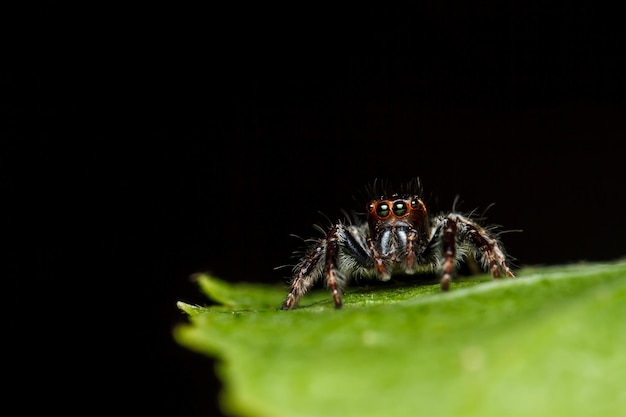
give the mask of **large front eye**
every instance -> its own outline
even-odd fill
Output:
[[[376,209],[376,212],[378,216],[382,218],[387,217],[390,213],[390,209],[388,204],[384,202],[380,202],[382,203],[379,203]]]
[[[407,213],[407,209],[406,204],[402,201],[397,201],[393,203],[393,213],[397,216],[402,216]]]

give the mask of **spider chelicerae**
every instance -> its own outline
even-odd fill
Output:
[[[403,187],[408,192],[387,193],[384,189],[377,193],[376,181],[370,189],[371,195],[377,196],[367,202],[365,216],[335,223],[327,230],[321,229],[326,237],[309,240],[311,244],[293,270],[289,292],[280,308],[286,311],[297,306],[300,300],[321,277],[331,293],[335,308],[342,308],[342,293],[353,275],[367,276],[386,282],[396,273],[411,274],[421,271],[438,272],[440,276],[441,290],[447,292],[458,265],[469,254],[496,279],[504,276],[515,277],[504,249],[493,227],[485,229],[468,216],[453,212],[430,217],[421,196],[422,190],[418,179]]]

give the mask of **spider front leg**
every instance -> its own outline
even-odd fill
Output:
[[[296,306],[305,293],[312,287],[320,275],[324,275],[326,279],[326,284],[332,295],[335,308],[342,308],[342,303],[340,289],[341,283],[345,280],[338,270],[339,244],[340,236],[344,228],[340,225],[336,225],[328,232],[327,237],[316,244],[294,270],[294,277],[292,280],[290,290],[281,307],[282,310],[288,310]]]
[[[474,253],[475,257],[480,260],[484,268],[488,269],[494,278],[500,278],[503,274],[511,278],[515,277],[508,264],[506,256],[502,247],[495,236],[471,220],[461,215],[455,214],[449,214],[442,222],[442,235],[441,239],[442,245],[441,249],[443,258],[442,270],[441,287],[443,291],[447,291],[453,274],[457,257],[457,246],[459,243],[469,246]]]
[[[456,221],[449,217],[445,221],[443,228],[442,245],[443,262],[442,269],[441,287],[442,291],[447,291],[449,287],[455,267],[456,255],[456,238],[458,230]]]

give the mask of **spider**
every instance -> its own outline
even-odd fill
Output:
[[[352,276],[359,275],[387,281],[396,273],[412,274],[421,271],[439,272],[441,291],[448,291],[458,263],[470,253],[495,278],[506,276],[514,278],[507,255],[496,234],[480,225],[469,217],[455,212],[430,217],[426,207],[420,196],[422,189],[418,179],[408,185],[409,192],[376,194],[376,181],[370,191],[377,196],[366,203],[365,219],[356,217],[352,220],[335,222],[328,230],[321,229],[325,238],[310,240],[311,244],[293,270],[289,291],[281,306],[281,310],[289,310],[295,307],[310,288],[322,277],[331,294],[336,309],[342,308],[342,294]]]

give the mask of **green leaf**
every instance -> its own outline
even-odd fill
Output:
[[[626,415],[626,262],[583,264],[558,267],[522,269],[517,279],[492,280],[486,276],[454,282],[449,293],[440,293],[438,285],[394,284],[351,288],[344,297],[344,309],[334,310],[329,293],[318,290],[306,295],[297,310],[277,311],[286,293],[285,286],[230,284],[202,274],[198,279],[199,286],[214,304],[207,307],[178,303],[190,321],[175,328],[174,336],[182,346],[220,359],[218,372],[224,384],[222,407],[228,414],[253,417],[278,416],[445,416],[607,416]]]

